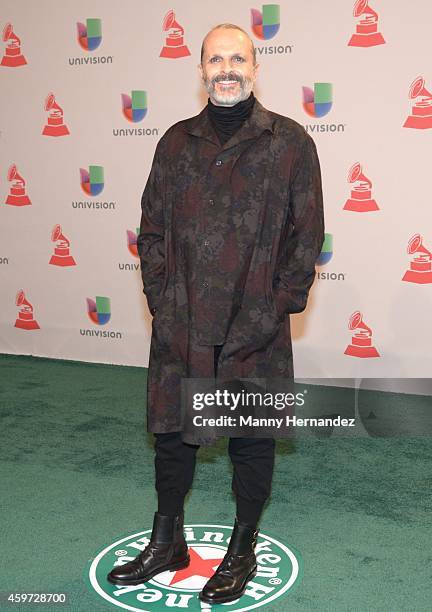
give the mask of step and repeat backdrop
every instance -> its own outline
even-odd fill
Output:
[[[417,0],[407,5],[389,0],[282,1],[278,4],[258,4],[254,0],[220,1],[78,0],[72,2],[3,0],[0,18],[0,146],[0,352],[147,367],[152,321],[142,289],[136,242],[141,213],[140,202],[157,141],[171,124],[198,113],[208,101],[197,72],[202,38],[216,23],[233,22],[249,32],[256,46],[260,72],[255,94],[265,107],[295,119],[315,139],[321,163],[327,234],[306,312],[292,317],[296,374],[301,377],[429,377],[432,371],[432,202],[429,183],[432,152],[432,71],[430,35],[432,4],[429,0]]]

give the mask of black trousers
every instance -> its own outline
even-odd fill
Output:
[[[231,486],[236,498],[236,513],[239,521],[254,526],[258,523],[264,504],[270,495],[274,464],[275,452],[275,440],[271,438],[233,438],[229,439],[228,451],[233,467],[233,474]],[[183,510],[184,499],[192,484],[196,462],[196,456],[199,445],[186,444],[182,441],[180,432],[155,434],[155,485],[158,496],[158,511],[163,514],[177,515]],[[215,345],[214,352],[215,375],[217,371],[217,360],[223,345]]]

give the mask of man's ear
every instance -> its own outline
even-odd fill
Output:
[[[255,78],[257,77],[259,72],[260,64],[256,63],[258,64],[255,64],[254,69],[254,74]]]
[[[202,64],[198,64],[198,69],[201,79],[204,80],[204,78]]]

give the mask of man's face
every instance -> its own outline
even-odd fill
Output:
[[[258,64],[254,65],[253,60],[253,55],[250,41],[244,33],[235,29],[224,29],[220,28],[213,31],[206,37],[202,62],[199,66],[200,74],[212,103],[221,106],[232,106],[249,97],[255,81],[258,68]]]

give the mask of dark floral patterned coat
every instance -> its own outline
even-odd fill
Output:
[[[142,213],[138,245],[144,289],[150,310],[156,309],[152,324],[147,391],[147,430],[156,433],[181,431],[180,391],[182,377],[209,378],[214,376],[214,344],[224,344],[218,363],[218,378],[288,378],[294,376],[289,314],[303,312],[315,274],[315,264],[324,240],[323,202],[320,166],[314,141],[297,121],[266,110],[256,99],[251,116],[225,144],[221,145],[204,108],[199,114],[170,127],[158,143],[141,203]]]

